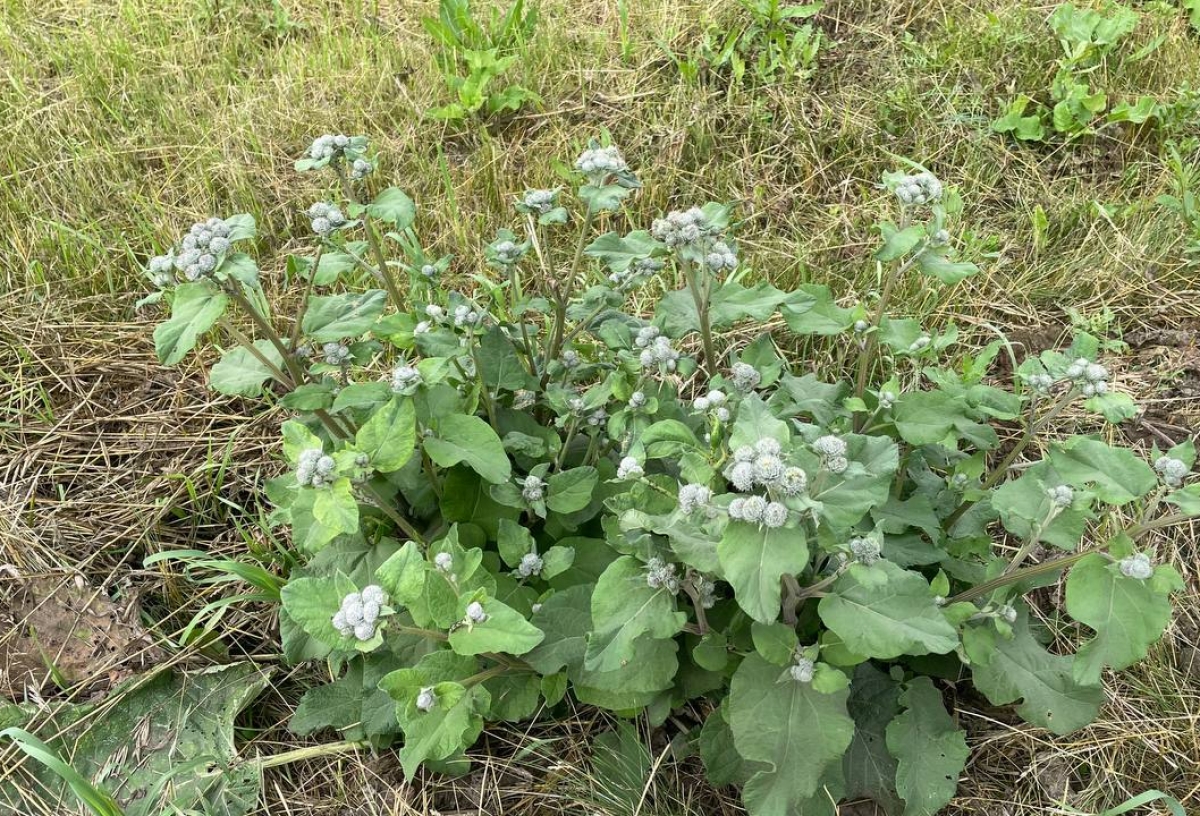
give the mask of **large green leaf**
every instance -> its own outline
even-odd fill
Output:
[[[501,440],[491,426],[478,417],[461,414],[450,414],[437,420],[437,436],[426,438],[424,442],[425,450],[434,462],[443,467],[464,463],[489,482],[497,484],[507,481],[511,474],[511,466]]]
[[[808,548],[803,528],[768,528],[741,521],[731,521],[726,527],[721,540],[716,547],[724,579],[733,587],[738,605],[755,621],[770,623],[779,617],[782,595],[781,578],[785,575],[798,575],[808,566]]]
[[[1099,685],[1103,668],[1123,669],[1146,656],[1150,646],[1158,641],[1171,619],[1170,591],[1182,588],[1182,581],[1169,565],[1160,565],[1150,579],[1140,580],[1123,575],[1117,565],[1101,554],[1092,554],[1083,559],[1070,570],[1066,586],[1066,604],[1068,613],[1076,620],[1094,629],[1096,636],[1078,649],[1073,666],[1073,677],[1077,682],[1088,685]]]
[[[909,683],[899,699],[906,711],[894,719],[887,729],[886,737],[888,750],[897,759],[896,790],[905,801],[904,816],[936,816],[955,794],[958,780],[969,754],[964,732],[957,727],[945,709],[941,696],[928,677],[915,677]]]
[[[411,198],[397,187],[388,187],[380,192],[367,207],[367,212],[370,216],[386,222],[399,232],[408,228],[414,222],[416,210],[415,205]]]
[[[644,633],[653,638],[669,638],[677,634],[686,622],[686,615],[678,610],[675,596],[665,587],[653,588],[648,585],[646,570],[641,562],[629,555],[612,562],[598,580],[591,601],[591,612],[594,629],[588,644],[586,663],[588,670],[609,671],[619,669],[633,657],[635,640]]]
[[[1021,699],[1016,711],[1026,720],[1060,734],[1067,734],[1093,721],[1104,698],[1102,687],[1094,685],[1081,685],[1072,678],[1072,657],[1051,654],[1035,640],[1029,628],[1028,613],[1022,608],[1013,627],[1015,637],[995,640],[995,647],[986,661],[973,662],[974,685],[995,705],[1007,705]],[[977,654],[972,642],[978,636],[969,627],[964,633],[964,644],[971,655]]]
[[[1090,487],[1101,501],[1116,505],[1129,503],[1149,493],[1157,484],[1157,478],[1151,467],[1143,460],[1127,449],[1114,448],[1099,440],[1086,437],[1073,437],[1065,443],[1053,446],[1050,452],[1051,463],[1060,476],[1069,484],[1078,488]]]
[[[570,587],[551,595],[533,615],[532,624],[544,633],[544,640],[524,656],[524,660],[542,674],[551,674],[568,667],[575,669],[582,665],[587,649],[587,635],[592,629],[591,606],[592,586],[587,584]]]
[[[397,395],[373,413],[369,419],[359,428],[355,438],[355,445],[359,451],[368,455],[372,467],[379,472],[386,473],[398,470],[411,458],[414,452],[416,437],[415,411],[411,399]]]
[[[518,612],[505,604],[492,598],[480,600],[487,616],[483,622],[460,626],[449,634],[449,644],[455,652],[465,655],[476,655],[489,652],[516,655],[522,655],[537,646],[544,638],[544,634]],[[464,606],[468,601],[463,599]]]
[[[959,646],[956,631],[935,603],[928,583],[920,574],[905,570],[887,561],[881,561],[871,567],[855,566],[834,583],[827,596],[821,599],[818,609],[822,621],[840,637],[851,651],[868,657],[891,659],[902,655],[945,654]]]
[[[180,285],[176,288],[170,318],[158,326],[154,332],[155,347],[158,358],[163,365],[174,365],[193,349],[200,335],[209,330],[223,314],[228,302],[228,296],[208,281],[199,281]]]
[[[556,473],[547,480],[547,490],[546,505],[551,511],[563,513],[572,513],[582,510],[591,503],[598,478],[597,470],[589,465]]]
[[[469,747],[477,738],[482,729],[483,717],[491,707],[490,694],[482,684],[466,688],[457,682],[443,681],[431,686],[437,702],[432,710],[415,714],[402,721],[405,740],[400,752],[400,759],[406,778],[411,780],[422,762],[443,760]]]
[[[826,769],[841,758],[853,738],[854,724],[847,711],[848,692],[844,689],[828,694],[816,690],[811,683],[802,683],[791,679],[786,670],[767,662],[756,654],[749,654],[732,677],[727,714],[737,752],[748,761],[765,765],[750,778],[743,790],[743,801],[751,816],[789,816],[816,794]]]
[[[890,813],[895,811],[900,802],[895,790],[897,761],[887,750],[886,730],[900,710],[899,700],[900,684],[868,662],[856,666],[847,706],[855,724],[854,737],[843,758],[842,768],[847,798],[869,797]]]
[[[233,396],[254,397],[262,394],[263,386],[272,376],[272,369],[262,363],[258,357],[242,346],[237,346],[225,352],[220,360],[211,368],[209,383],[211,388],[220,393]],[[282,367],[282,358],[272,341],[263,339],[252,343],[255,349],[278,369]]]
[[[381,290],[369,290],[360,294],[350,293],[312,297],[302,320],[302,330],[307,337],[318,343],[340,340],[361,335],[368,331],[382,313],[386,302],[386,293]]]

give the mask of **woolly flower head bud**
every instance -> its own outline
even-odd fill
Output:
[[[632,288],[643,283],[651,276],[664,268],[665,263],[659,259],[651,258],[644,258],[636,261],[626,269],[614,272],[608,276],[609,283],[620,290]]]
[[[1109,373],[1106,367],[1098,363],[1091,362],[1084,358],[1078,358],[1068,366],[1065,372],[1066,377],[1076,382],[1082,395],[1089,398],[1107,393]]]
[[[453,556],[448,552],[443,551],[437,553],[434,558],[435,567],[441,572],[448,573],[451,571],[453,564]]]
[[[1026,385],[1034,392],[1040,394],[1046,394],[1050,392],[1054,385],[1054,381],[1053,377],[1047,374],[1035,373],[1029,375],[1024,378]]]
[[[1188,475],[1190,470],[1185,462],[1168,456],[1161,456],[1154,462],[1154,467],[1166,485],[1170,487],[1180,487]]]
[[[782,527],[787,523],[789,515],[788,507],[778,502],[771,501],[765,506],[762,516],[762,526],[769,528],[778,528]]]
[[[1145,580],[1152,577],[1154,570],[1152,562],[1147,554],[1139,552],[1122,559],[1119,563],[1119,569],[1124,576],[1139,580]]]
[[[566,349],[561,354],[559,361],[563,367],[570,369],[577,368],[581,361],[579,353],[571,349]]]
[[[592,178],[602,178],[608,175],[622,173],[629,169],[617,146],[587,148],[577,159],[575,165],[576,169]]]
[[[419,371],[415,367],[406,365],[402,365],[394,369],[391,376],[391,380],[392,390],[398,393],[412,393],[422,382],[422,377]]]
[[[753,523],[759,523],[763,521],[764,514],[767,510],[768,502],[763,496],[752,495],[741,499],[736,499],[730,504],[728,511],[731,518]]]
[[[675,372],[681,354],[673,347],[669,338],[660,335],[654,337],[652,342],[644,348],[640,355],[639,360],[644,369],[664,369],[669,372]]]
[[[701,207],[693,207],[685,211],[672,211],[664,218],[655,219],[652,223],[651,235],[671,248],[682,246],[693,245],[712,234],[713,230]],[[736,266],[736,257],[733,262]]]
[[[339,366],[348,362],[351,354],[349,347],[336,342],[327,342],[322,347],[322,354],[324,362],[329,365]]]
[[[909,351],[914,352],[918,352],[923,350],[929,346],[931,342],[931,338],[926,335],[922,335],[912,342],[909,347]]]
[[[734,450],[733,455],[734,462],[753,462],[758,453],[754,447],[749,445],[743,445]]]
[[[422,712],[428,712],[437,706],[437,699],[432,687],[423,687],[420,690],[416,699],[416,708]]]
[[[643,468],[636,458],[629,456],[625,456],[619,463],[616,474],[618,479],[623,480],[628,480],[641,478],[644,474]]]
[[[854,332],[860,334],[864,333],[871,327],[867,320],[859,319],[853,325]]]
[[[1017,609],[1012,604],[1006,604],[997,609],[997,614],[1010,624],[1012,624],[1016,622],[1018,615]]]
[[[646,397],[643,391],[635,391],[630,396],[627,404],[630,409],[638,409],[642,407],[646,404]]]
[[[465,620],[472,624],[477,624],[485,622],[489,617],[485,611],[483,606],[480,602],[476,601],[469,604],[466,610]]]
[[[945,227],[934,232],[930,237],[931,243],[936,246],[942,246],[947,245],[950,241],[950,233]]]
[[[777,455],[764,453],[757,456],[753,464],[754,478],[755,482],[764,486],[773,486],[781,480],[786,469],[784,462]]]
[[[310,220],[313,232],[321,236],[326,236],[330,234],[336,229],[346,224],[346,218],[339,208],[332,204],[324,202],[317,202],[309,207],[306,214]]]
[[[716,586],[715,582],[704,576],[697,576],[692,583],[700,604],[703,609],[710,609],[716,604]]]
[[[723,271],[733,271],[737,266],[737,257],[733,250],[724,241],[716,241],[705,256],[705,266],[714,273],[719,273]]]
[[[829,459],[840,457],[844,457],[847,451],[847,447],[846,442],[836,435],[825,435],[815,440],[812,444],[812,449],[822,457]]]
[[[743,393],[747,393],[753,390],[760,384],[762,377],[759,371],[749,364],[744,362],[736,362],[731,369],[731,377],[734,388]]]
[[[871,565],[880,560],[880,544],[874,538],[867,536],[853,537],[848,544],[849,549],[857,561],[865,565]]]
[[[815,665],[813,661],[804,657],[797,657],[794,664],[790,667],[789,672],[793,680],[800,683],[809,683],[813,680],[815,673]]]
[[[332,622],[335,629],[345,637],[353,636],[360,641],[369,641],[374,637],[377,623],[385,597],[382,587],[371,585],[358,592],[352,592],[344,597],[338,612],[333,615]]]
[[[601,407],[592,412],[586,419],[586,424],[591,427],[599,428],[607,422],[608,414],[605,408]]]
[[[324,134],[315,139],[308,150],[309,157],[316,160],[332,158],[338,151],[344,149],[349,142],[348,137],[342,135]]]
[[[525,500],[529,502],[540,501],[544,495],[545,482],[537,476],[532,474],[525,477],[522,484],[522,495]]]
[[[880,392],[878,398],[879,407],[886,410],[893,407],[898,396],[894,392],[885,390]]]
[[[943,194],[943,187],[940,181],[932,174],[927,171],[914,174],[910,174],[900,181],[896,188],[896,195],[903,206],[915,206],[938,203],[941,199]]]
[[[785,469],[779,482],[778,488],[783,495],[791,497],[800,495],[807,489],[807,475],[801,468],[792,466]]]
[[[336,464],[333,458],[325,454],[321,448],[311,448],[301,452],[297,459],[296,478],[298,485],[318,488],[331,485]]]
[[[753,461],[735,461],[725,474],[727,478],[737,491],[747,492],[753,489],[755,481],[755,467]]]
[[[1069,486],[1063,485],[1047,488],[1046,493],[1054,505],[1061,508],[1069,507],[1074,499],[1074,490]]]
[[[846,471],[849,466],[849,462],[847,458],[843,456],[831,457],[825,460],[826,469],[835,474],[840,474]]]
[[[678,498],[678,505],[681,512],[687,514],[700,510],[707,512],[711,508],[712,492],[707,486],[699,484],[685,484],[679,489]]]
[[[441,273],[438,267],[433,264],[426,263],[421,266],[419,270],[420,273],[426,280],[433,281],[437,280]]]
[[[523,555],[516,571],[521,578],[527,578],[541,574],[544,564],[543,559],[537,554],[531,552]]]
[[[171,254],[152,257],[146,267],[146,271],[153,284],[160,288],[164,288],[174,283],[175,279],[172,269],[174,260]]]
[[[654,589],[664,588],[674,595],[679,589],[679,578],[675,575],[676,569],[674,564],[668,563],[657,557],[651,557],[647,563],[647,573],[646,580],[648,586]]]

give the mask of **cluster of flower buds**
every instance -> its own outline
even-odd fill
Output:
[[[1106,367],[1098,363],[1091,362],[1084,358],[1078,358],[1068,366],[1064,373],[1065,378],[1075,381],[1083,395],[1088,398],[1107,393],[1108,388],[1109,373]]]
[[[1065,508],[1070,506],[1074,499],[1074,492],[1073,488],[1067,485],[1060,485],[1047,488],[1046,493],[1053,505],[1059,508]]]
[[[434,709],[437,704],[437,698],[433,687],[422,687],[418,693],[415,704],[417,709],[422,712],[428,712]]]
[[[930,237],[930,243],[935,246],[944,246],[950,243],[950,234],[948,230],[944,228],[942,228],[935,231]]]
[[[576,160],[575,167],[594,181],[601,181],[609,175],[623,173],[629,169],[617,146],[587,148]]]
[[[853,325],[853,331],[857,334],[864,334],[871,328],[871,324],[866,319],[857,319]]]
[[[159,288],[165,288],[172,285],[176,280],[173,272],[174,258],[170,254],[152,257],[148,263],[146,271],[153,285]]]
[[[536,552],[531,552],[523,555],[519,564],[515,571],[520,578],[528,578],[540,575],[544,565],[543,559]]]
[[[762,377],[761,373],[750,364],[743,362],[736,362],[731,369],[731,380],[735,389],[743,393],[748,393],[754,390],[761,383]]]
[[[696,575],[692,580],[693,588],[696,594],[700,606],[705,609],[710,609],[716,604],[716,585],[714,581],[703,575]]]
[[[856,536],[849,541],[848,546],[851,553],[858,562],[868,566],[873,565],[881,559],[881,550],[879,542],[872,536]]]
[[[1145,553],[1139,551],[1119,561],[1119,569],[1124,576],[1139,580],[1146,580],[1153,576],[1154,568],[1150,557]]]
[[[728,512],[731,519],[757,524],[764,527],[773,529],[782,527],[787,523],[789,512],[786,506],[778,502],[770,501],[759,495],[751,495],[744,498],[740,497],[733,500],[728,507]]]
[[[621,480],[628,480],[639,479],[644,476],[644,470],[640,462],[635,457],[629,456],[625,456],[619,463],[616,473],[617,478]]]
[[[943,194],[943,187],[940,181],[932,174],[927,171],[914,174],[910,174],[900,181],[896,188],[896,195],[903,206],[915,206],[938,203],[941,199]]]
[[[1054,383],[1054,379],[1051,375],[1042,373],[1033,373],[1024,377],[1025,384],[1034,392],[1038,394],[1048,394],[1053,389]]]
[[[676,370],[680,354],[678,350],[674,349],[669,338],[661,334],[661,330],[656,326],[651,325],[640,329],[635,340],[637,347],[642,349],[639,359],[643,369],[665,369],[668,373]]]
[[[725,241],[715,241],[705,256],[705,266],[715,274],[724,271],[733,271],[737,266],[737,257],[732,248]]]
[[[1003,619],[1008,623],[1011,624],[1015,623],[1018,617],[1018,612],[1015,606],[1011,604],[1004,604],[997,609],[996,612],[997,616]]]
[[[317,488],[325,487],[331,484],[336,466],[335,460],[319,448],[311,448],[303,451],[298,455],[296,474],[297,483],[302,486]]]
[[[878,400],[878,404],[881,409],[888,410],[894,406],[897,396],[895,392],[888,390],[879,391]]]
[[[470,603],[465,610],[465,617],[464,622],[469,626],[486,622],[489,618],[489,616],[480,602],[476,601]]]
[[[676,573],[676,568],[674,564],[669,563],[658,557],[651,557],[647,563],[647,585],[654,589],[664,588],[673,594],[677,593],[680,588],[680,583]]]
[[[608,421],[608,413],[604,407],[599,407],[588,415],[585,421],[587,426],[594,428],[600,428]]]
[[[656,219],[652,222],[651,231],[652,236],[671,248],[694,245],[712,236],[715,231],[701,208],[693,207],[685,211],[671,211],[666,217]]]
[[[525,192],[518,204],[518,210],[532,214],[541,215],[546,214],[557,205],[558,191],[546,189],[532,189]]]
[[[306,214],[311,221],[311,227],[314,233],[322,237],[327,236],[337,229],[346,224],[346,218],[340,209],[332,204],[324,202],[316,202],[309,207]]]
[[[313,141],[308,151],[308,155],[313,159],[331,159],[350,145],[350,137],[343,134],[326,134],[318,137]]]
[[[687,484],[680,487],[678,494],[678,506],[681,513],[688,514],[698,511],[710,516],[714,510],[711,502],[713,494],[710,488],[701,484]]]
[[[580,365],[581,359],[577,351],[570,349],[566,349],[560,354],[559,362],[564,368],[573,369]]]
[[[756,486],[771,487],[778,485],[783,479],[788,468],[782,459],[782,446],[776,439],[765,437],[757,441],[753,446],[745,445],[736,449],[733,454],[733,462],[725,474],[736,489],[742,492],[748,492]]]
[[[1178,459],[1168,456],[1161,456],[1154,463],[1154,467],[1166,486],[1174,488],[1180,487],[1188,475],[1190,470],[1186,463]]]
[[[496,243],[491,247],[493,254],[492,260],[496,263],[502,266],[509,266],[516,263],[526,252],[527,247],[510,240],[503,240]]]
[[[931,343],[931,338],[927,335],[921,335],[911,343],[908,349],[911,352],[915,353],[925,350]]]
[[[325,343],[322,347],[322,358],[325,363],[332,366],[341,366],[346,365],[349,361],[351,354],[350,347],[337,342],[332,341]]]
[[[434,558],[434,564],[437,570],[447,574],[451,573],[453,565],[453,558],[450,552],[442,551],[436,554]]]
[[[481,322],[482,318],[482,314],[465,304],[460,304],[454,308],[453,319],[454,325],[459,327],[470,326],[475,326]]]
[[[221,258],[230,248],[231,243],[229,237],[231,230],[221,219],[214,217],[206,221],[193,224],[186,235],[181,239],[179,252],[173,256],[173,265],[189,281],[195,281],[207,276],[217,269]]]
[[[797,682],[802,683],[809,683],[813,680],[815,673],[815,665],[812,660],[801,656],[797,656],[794,663],[789,669],[790,676]]]
[[[419,268],[419,272],[422,277],[429,281],[436,281],[440,276],[441,272],[437,265],[426,263]]]
[[[728,397],[723,391],[713,389],[703,396],[696,398],[693,403],[693,408],[698,412],[705,412],[712,411],[719,422],[727,422],[731,419],[732,415],[727,405]]]
[[[632,410],[637,410],[642,408],[646,405],[647,401],[645,393],[641,391],[635,391],[630,396],[627,402],[627,407]]]
[[[825,466],[831,473],[839,474],[845,471],[849,464],[846,454],[847,446],[845,441],[834,435],[826,435],[815,440],[812,444],[813,451],[820,455]]]
[[[422,383],[422,377],[420,373],[414,366],[402,365],[394,369],[391,376],[391,387],[394,392],[404,394],[413,394]]]
[[[358,157],[353,160],[350,165],[350,178],[353,180],[361,180],[374,171],[375,165],[370,161],[362,157]]]
[[[546,484],[542,479],[535,475],[530,474],[523,479],[522,488],[522,496],[526,502],[534,502],[541,501],[544,497],[544,492]]]
[[[360,592],[351,592],[343,598],[340,609],[332,617],[333,627],[345,637],[353,637],[360,641],[369,641],[374,637],[381,608],[384,604],[385,596],[381,586],[369,585]]]
[[[654,258],[643,258],[634,262],[625,269],[611,273],[608,277],[609,283],[618,290],[627,290],[639,285],[665,267],[665,262]]]

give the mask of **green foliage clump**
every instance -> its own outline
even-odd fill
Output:
[[[822,284],[787,291],[751,281],[734,239],[734,207],[714,202],[670,212],[644,229],[612,230],[639,181],[615,146],[591,142],[578,158],[575,194],[534,189],[517,198],[513,224],[486,247],[466,289],[449,287],[453,260],[423,250],[412,200],[392,186],[367,197],[345,168],[369,150],[364,139],[334,137],[297,167],[333,170],[343,222],[316,232],[313,253],[288,257],[289,275],[308,291],[291,321],[272,314],[252,258],[229,248],[197,279],[180,278],[164,260],[148,271],[172,311],[155,335],[163,362],[176,363],[219,323],[234,343],[211,369],[211,387],[234,396],[273,394],[296,415],[283,424],[282,452],[291,469],[265,485],[275,524],[289,528],[299,562],[280,592],[281,647],[289,662],[326,661],[334,682],[308,690],[291,724],[301,734],[328,728],[380,748],[398,742],[402,768],[461,772],[485,724],[561,712],[565,697],[658,724],[683,705],[708,714],[689,734],[716,784],[738,784],[751,814],[828,813],[842,797],[871,797],[892,813],[934,813],[952,797],[967,755],[965,735],[945,709],[937,681],[951,677],[1035,724],[1062,735],[1090,723],[1103,700],[1102,673],[1142,659],[1166,626],[1180,577],[1143,542],[1149,532],[1200,514],[1192,444],[1143,456],[1090,435],[1040,442],[1039,435],[1065,407],[1079,405],[1117,423],[1135,413],[1084,332],[1066,352],[1047,350],[1020,363],[1011,389],[986,380],[1004,340],[950,360],[959,331],[887,313],[893,291],[911,274],[931,287],[950,287],[979,271],[953,249],[961,198],[924,168],[884,176],[896,213],[878,224],[882,287],[873,302],[844,305]],[[1071,653],[1048,650],[1046,615],[1023,596],[1068,570],[1060,634],[1083,642]],[[825,382],[782,348],[843,348],[854,366],[847,381]],[[650,315],[629,310],[632,291],[664,285]],[[260,336],[254,341],[223,316],[230,304],[241,308]],[[250,218],[222,220],[231,243],[254,235]],[[1018,425],[1022,432],[1001,457],[1000,423]]]
[[[455,101],[431,110],[429,114],[437,118],[458,121],[478,115],[490,116],[507,111],[518,111],[524,104],[541,101],[536,92],[515,84],[496,89],[497,80],[520,59],[520,51],[533,35],[537,22],[536,8],[526,9],[525,0],[516,0],[503,15],[493,15],[489,24],[483,25],[472,13],[469,0],[441,0],[437,17],[424,17],[422,23],[437,47],[435,61]]]
[[[821,31],[808,21],[824,7],[823,2],[792,5],[780,0],[738,0],[744,13],[725,27],[711,25],[704,30],[698,43],[684,56],[672,54],[682,75],[691,82],[707,74],[728,75],[736,85],[749,78],[759,83],[805,78],[815,69],[818,56],[827,42]]]
[[[1185,92],[1177,102],[1166,104],[1148,96],[1110,106],[1108,94],[1093,84],[1093,78],[1109,56],[1136,27],[1139,19],[1137,12],[1123,5],[1111,3],[1102,11],[1063,3],[1055,8],[1047,22],[1063,50],[1048,92],[1048,105],[1029,95],[1021,94],[1009,103],[1003,115],[991,124],[994,132],[1012,135],[1021,141],[1044,142],[1051,133],[1073,138],[1096,132],[1097,128],[1125,122],[1136,125],[1148,123],[1171,126],[1182,120],[1189,120],[1196,109],[1195,95]]]

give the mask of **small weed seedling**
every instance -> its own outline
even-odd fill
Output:
[[[742,84],[751,68],[750,76],[758,83],[804,78],[815,69],[817,58],[825,41],[821,32],[810,23],[804,22],[817,14],[825,4],[819,2],[792,6],[781,0],[739,0],[744,13],[725,30],[712,27],[705,30],[700,42],[686,58],[672,55],[685,79],[696,82],[705,71],[719,74],[728,73],[735,84]]]

